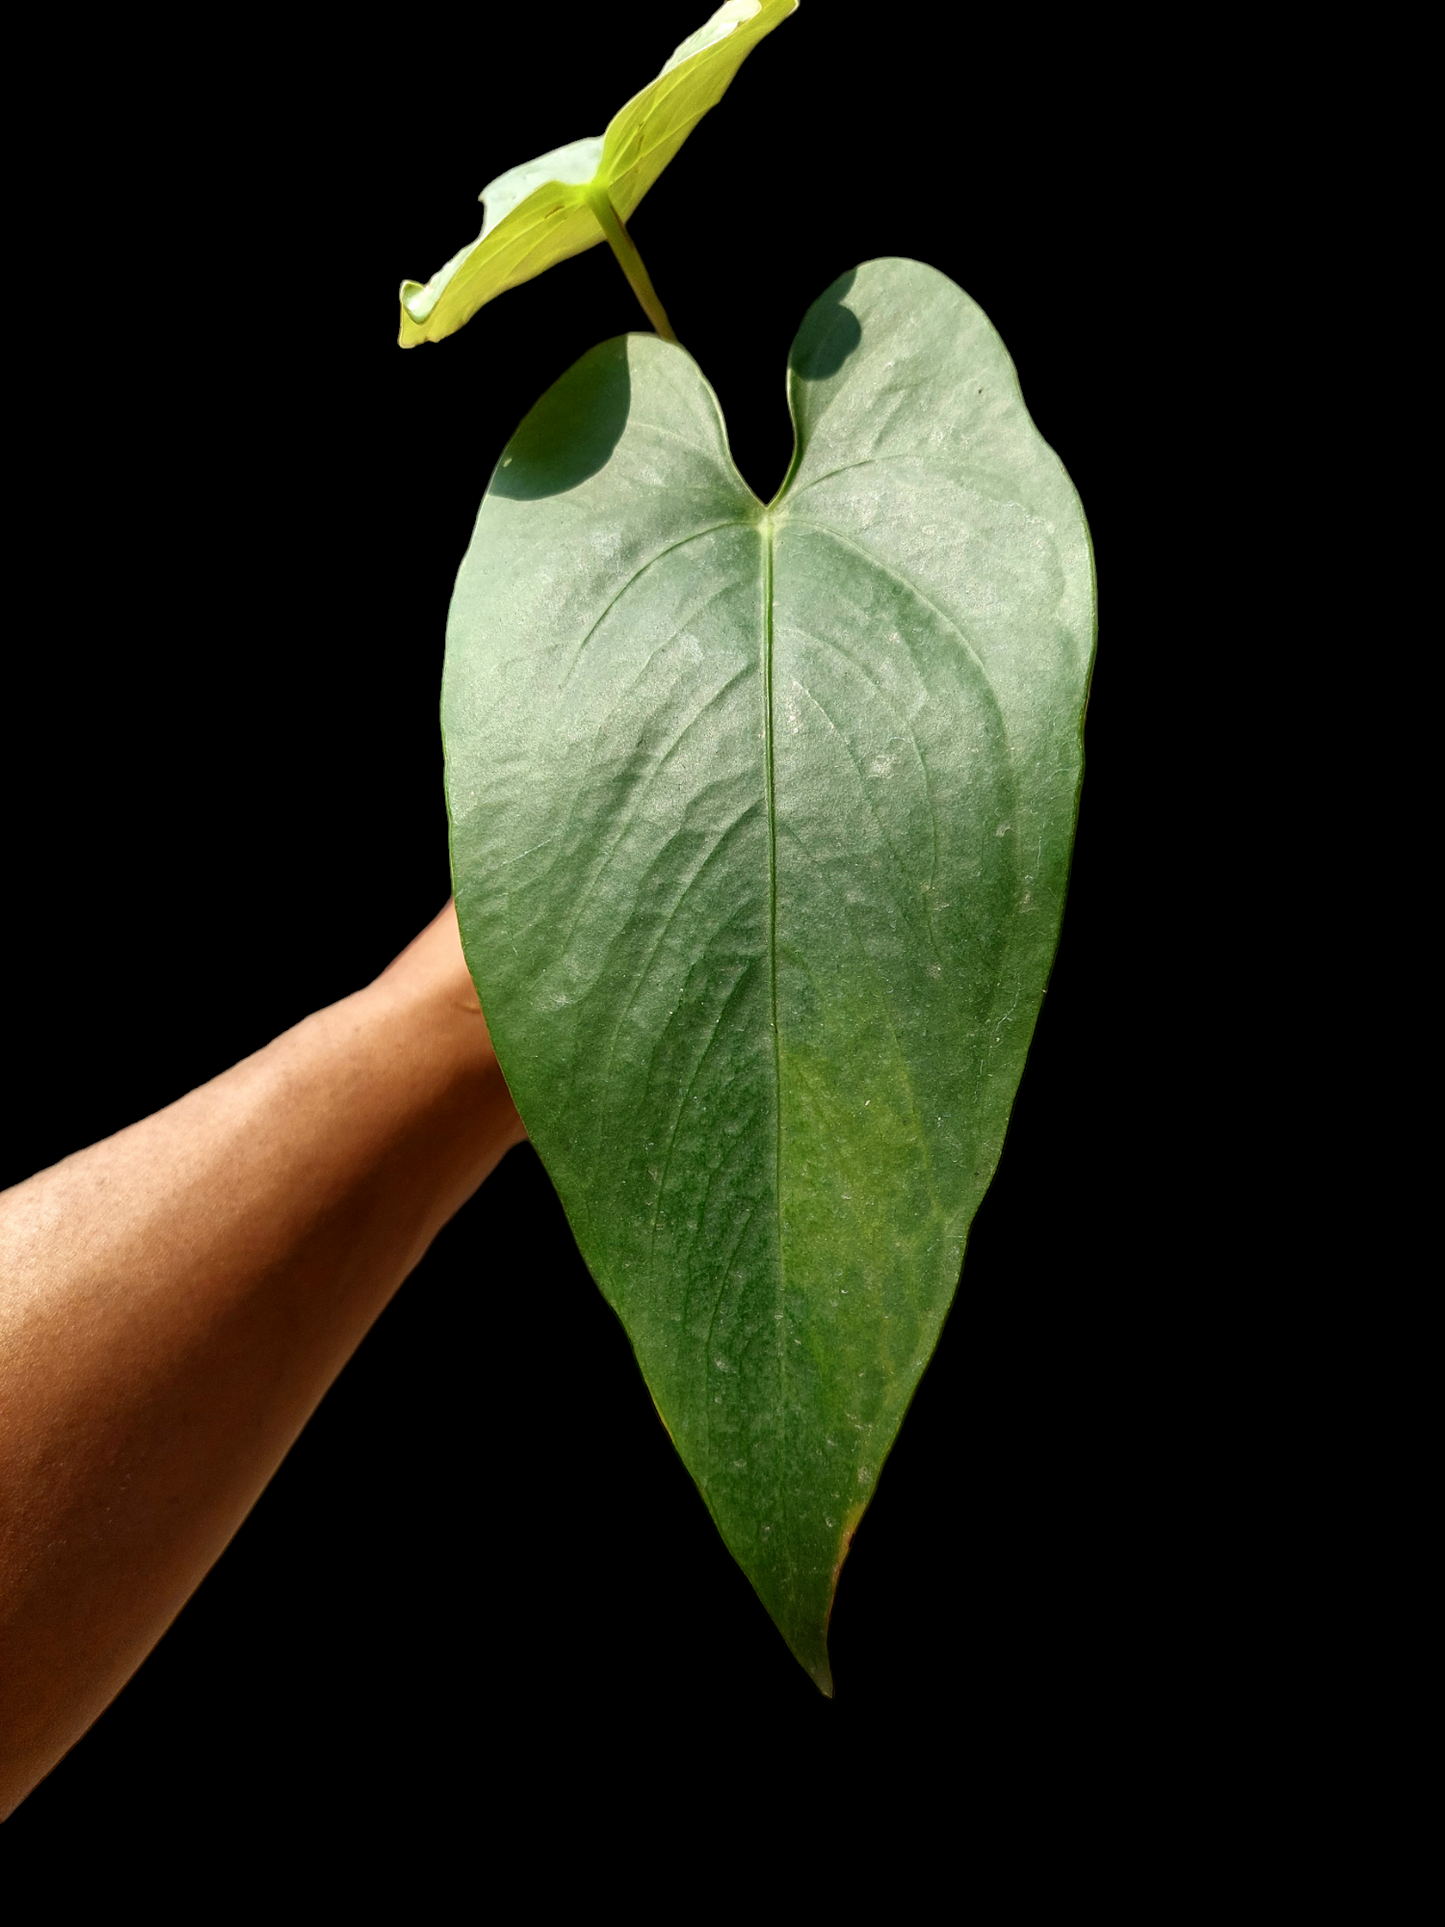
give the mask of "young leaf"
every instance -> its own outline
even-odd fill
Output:
[[[1095,618],[1090,543],[1075,489],[1029,419],[1005,347],[977,305],[940,273],[911,261],[881,259],[843,277],[808,311],[789,360],[798,453],[780,497],[764,508],[734,470],[714,394],[684,351],[639,334],[594,348],[544,396],[503,452],[458,579],[449,627],[444,704],[454,877],[463,938],[503,1069],[595,1277],[626,1326],[660,1414],[723,1534],[799,1659],[828,1693],[827,1622],[840,1565],[950,1305],[969,1225],[994,1170],[1056,946],[1073,839]]]
[[[485,221],[480,236],[423,285],[409,280],[401,286],[401,346],[439,340],[461,328],[482,305],[566,258],[607,240],[617,248],[635,288],[638,264],[628,260],[625,223],[701,117],[721,99],[746,54],[796,8],[799,0],[726,0],[708,21],[677,48],[660,75],[622,108],[602,135],[571,142],[507,172],[482,189]],[[650,286],[636,290],[651,315]]]

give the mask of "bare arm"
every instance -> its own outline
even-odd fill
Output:
[[[351,1352],[439,1230],[523,1132],[492,1051],[449,906],[373,985],[306,1020],[249,1059],[153,1116],[0,1195],[0,1817],[9,1812],[84,1732],[140,1664],[229,1541]]]

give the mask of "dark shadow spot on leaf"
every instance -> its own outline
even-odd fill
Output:
[[[571,490],[601,470],[608,462],[626,426],[630,407],[630,383],[626,337],[618,337],[593,349],[554,383],[531,410],[503,454],[490,486],[492,494],[521,499],[537,499]]]
[[[856,270],[851,270],[836,281],[810,308],[799,331],[791,355],[793,372],[804,381],[820,380],[836,375],[848,357],[861,344],[862,332],[858,318],[842,304],[856,277]]]

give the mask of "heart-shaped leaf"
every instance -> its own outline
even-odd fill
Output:
[[[981,310],[947,278],[920,263],[881,259],[843,277],[808,311],[789,362],[798,455],[781,495],[765,508],[734,470],[713,391],[684,351],[639,334],[594,348],[541,399],[507,447],[484,500],[451,608],[444,699],[454,878],[464,943],[506,1076],[596,1279],[624,1322],[662,1418],[722,1532],[799,1659],[831,1691],[825,1632],[839,1567],[951,1303],[968,1226],[993,1173],[1057,942],[1075,823],[1094,618],[1091,549],[1076,491],[1027,415],[1008,353]]]
[[[626,222],[698,121],[722,97],[746,54],[796,8],[799,0],[727,0],[702,27],[679,46],[658,77],[615,114],[604,135],[580,139],[506,172],[481,191],[485,219],[481,234],[424,285],[407,280],[401,286],[401,346],[440,340],[462,327],[481,306],[560,261],[609,239],[617,246],[616,226]]]

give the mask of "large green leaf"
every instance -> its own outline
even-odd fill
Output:
[[[485,218],[482,233],[424,285],[408,280],[401,286],[401,346],[440,340],[462,327],[481,306],[553,265],[608,238],[609,211],[625,223],[701,117],[720,100],[749,50],[794,10],[799,0],[726,0],[709,20],[677,48],[660,75],[621,109],[602,136],[580,139],[506,172],[482,190]]]
[[[840,279],[806,315],[788,370],[799,453],[779,499],[764,508],[734,470],[713,391],[684,351],[640,334],[594,348],[540,400],[505,451],[484,500],[451,608],[444,700],[455,887],[464,942],[505,1074],[595,1277],[624,1322],[662,1418],[726,1539],[803,1665],[830,1692],[826,1628],[839,1567],[949,1307],[969,1224],[994,1170],[1056,945],[1073,837],[1094,626],[1091,548],[1076,491],[1029,419],[1005,347],[979,308],[945,276],[909,260],[877,260]]]

